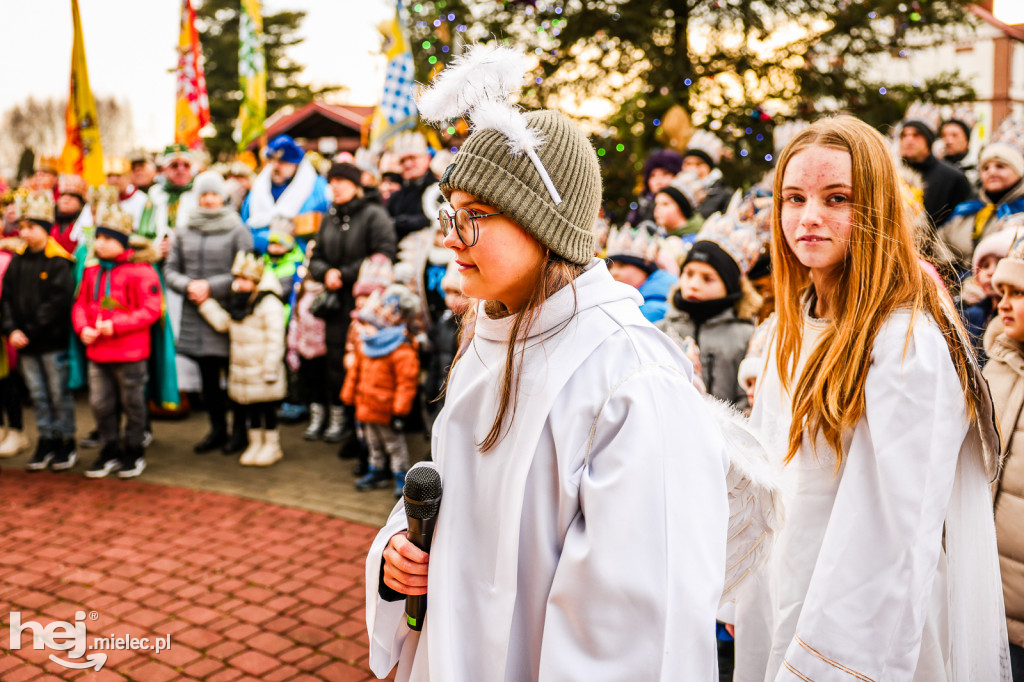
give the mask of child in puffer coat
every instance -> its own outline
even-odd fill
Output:
[[[163,301],[159,277],[152,264],[158,256],[152,248],[129,248],[129,240],[134,228],[132,216],[116,206],[99,205],[97,213],[97,226],[93,250],[99,262],[85,268],[78,294],[72,309],[72,326],[85,345],[85,354],[89,361],[89,396],[100,439],[101,451],[96,461],[84,474],[91,478],[102,478],[116,471],[121,479],[140,475],[147,465],[144,458],[147,407],[145,395],[151,346],[150,328],[160,317]],[[119,425],[121,410],[126,418],[124,443],[122,448]]]
[[[228,332],[230,340],[228,396],[243,408],[247,416],[249,445],[240,457],[240,464],[250,466],[269,466],[283,457],[277,423],[277,406],[286,395],[284,307],[279,280],[256,253],[238,252],[230,273],[234,276],[231,296],[226,310],[214,298],[208,298],[199,308],[200,314],[219,332]]]
[[[419,298],[405,285],[392,284],[381,294],[373,294],[360,312],[360,319],[372,326],[373,331],[363,336],[361,343],[357,345],[355,362],[347,373],[341,397],[345,404],[355,406],[357,425],[361,430],[369,451],[369,472],[356,481],[356,489],[367,490],[382,486],[393,476],[396,498],[401,497],[404,490],[405,475],[409,465],[409,455],[402,429],[402,420],[411,410],[416,392],[420,366],[416,341],[407,330],[406,323],[419,307]],[[390,456],[390,475],[386,468]]]

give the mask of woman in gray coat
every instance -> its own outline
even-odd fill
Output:
[[[232,208],[225,206],[226,184],[219,174],[208,170],[196,177],[193,187],[199,198],[199,207],[191,216],[186,226],[175,233],[164,271],[167,287],[183,296],[180,330],[177,342],[177,353],[195,359],[200,369],[203,398],[209,414],[211,430],[193,449],[200,454],[222,447],[227,455],[239,452],[246,447],[245,423],[237,409],[233,409],[234,417],[231,436],[229,440],[226,419],[228,399],[220,378],[228,372],[229,340],[227,335],[216,331],[200,314],[198,306],[210,297],[224,305],[229,297],[233,278],[230,272],[236,252],[253,249],[252,234]]]

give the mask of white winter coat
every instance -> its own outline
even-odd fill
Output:
[[[267,291],[274,295],[265,295],[257,304],[251,314],[239,321],[233,320],[229,314],[215,299],[208,298],[198,309],[213,328],[220,332],[228,331],[230,339],[228,394],[233,401],[244,405],[282,400],[286,393],[286,376],[284,364],[285,340],[284,308],[281,298],[280,282],[268,267],[264,272],[256,291]]]
[[[692,384],[692,367],[679,350],[641,315],[637,290],[613,281],[602,261],[594,261],[576,281],[577,309],[573,318],[573,290],[567,286],[545,302],[525,350],[517,411],[502,442],[485,454],[477,448],[492,425],[511,321],[478,317],[473,342],[454,368],[445,403],[433,430],[433,452],[445,488],[429,557],[429,605],[421,634],[410,631],[404,621],[404,601],[387,602],[377,596],[383,551],[391,536],[407,527],[401,502],[372,545],[366,564],[367,608],[371,669],[382,678],[398,663],[397,680],[450,682],[556,680],[658,680],[717,681],[715,617],[723,586],[728,513],[725,484],[728,463],[720,430]]]

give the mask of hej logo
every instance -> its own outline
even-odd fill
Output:
[[[83,610],[75,613],[75,622],[58,621],[44,627],[39,623],[31,621],[21,622],[21,612],[11,612],[10,629],[10,650],[21,650],[22,634],[26,629],[33,633],[33,648],[37,650],[45,648],[66,652],[69,659],[80,659],[88,648],[85,620],[86,614]],[[49,659],[67,668],[81,669],[93,668],[98,672],[107,661],[106,653],[89,653],[84,661],[78,662],[61,659],[52,653]]]

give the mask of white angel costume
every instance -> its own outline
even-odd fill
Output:
[[[760,575],[740,588],[736,608],[736,682],[790,681],[983,682],[1009,679],[1005,623],[988,481],[994,476],[998,446],[988,392],[976,366],[971,368],[980,405],[978,418],[969,422],[963,392],[944,337],[930,316],[918,315],[909,338],[910,312],[896,312],[882,326],[871,350],[863,416],[844,440],[844,456],[837,472],[834,453],[821,438],[815,455],[806,440],[793,460],[784,466],[785,442],[792,418],[791,400],[780,385],[772,342],[751,417],[752,426],[773,434],[787,516],[770,559]],[[799,376],[826,323],[806,316],[798,368]]]
[[[677,348],[640,315],[637,290],[613,281],[602,261],[594,260],[572,286],[563,288],[544,303],[525,346],[517,410],[502,441],[486,454],[477,447],[491,427],[498,401],[511,320],[478,316],[473,341],[455,367],[444,406],[433,431],[433,450],[445,490],[431,547],[428,580],[428,607],[422,632],[414,633],[405,624],[404,600],[388,602],[378,596],[383,551],[391,537],[408,526],[400,503],[373,544],[366,563],[367,607],[371,669],[381,678],[398,664],[397,680],[458,682],[548,680],[620,681],[625,680],[717,681],[715,622],[726,566],[727,507],[725,443],[710,411],[692,385],[692,368]]]

